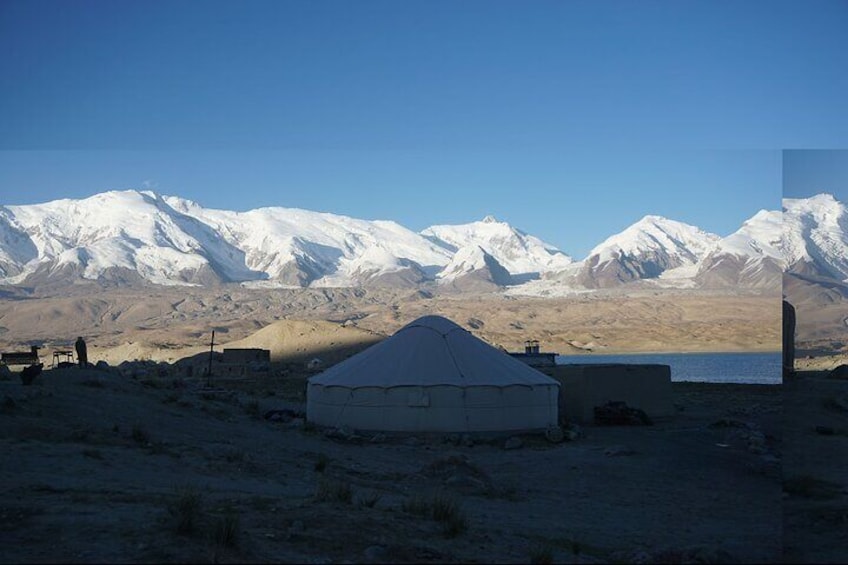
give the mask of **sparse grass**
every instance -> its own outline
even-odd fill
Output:
[[[319,473],[323,473],[330,461],[330,460],[325,454],[321,453],[318,458],[314,466],[314,470]]]
[[[404,500],[401,507],[403,511],[415,515],[428,517],[431,513],[431,504],[423,495],[417,494]]]
[[[93,449],[86,449],[81,452],[85,456],[93,459],[102,460],[103,456],[99,450]]]
[[[427,517],[442,524],[442,531],[445,537],[452,538],[464,533],[468,528],[468,520],[459,501],[452,496],[441,493],[437,493],[429,498],[420,495],[416,495],[405,500],[402,504],[402,511],[423,517]]]
[[[178,534],[184,535],[188,535],[194,532],[199,521],[202,504],[201,494],[193,487],[187,486],[179,489],[177,497],[172,503],[169,508],[169,512],[175,519],[175,529]]]
[[[840,485],[833,482],[815,478],[809,475],[798,475],[784,480],[783,490],[790,495],[823,500],[834,499],[841,495],[843,490]]]
[[[213,536],[213,540],[217,546],[234,548],[238,546],[239,538],[240,523],[239,516],[231,509],[226,511],[225,515],[218,518],[215,522]]]
[[[553,550],[549,544],[535,544],[530,551],[530,563],[540,565],[545,565],[552,564],[554,560]]]
[[[338,502],[351,505],[353,497],[352,489],[348,483],[336,480],[322,478],[318,483],[315,498],[318,501],[325,501]]]
[[[373,491],[366,494],[364,493],[359,496],[357,503],[361,507],[374,508],[381,497],[380,493]]]
[[[443,494],[437,494],[433,497],[432,504],[432,518],[436,521],[441,523],[444,535],[449,538],[457,537],[468,529],[468,520],[459,502],[453,497]]]
[[[136,443],[144,445],[150,443],[150,437],[147,431],[139,424],[135,424],[132,429],[131,437]]]

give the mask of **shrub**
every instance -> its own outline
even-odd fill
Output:
[[[349,484],[335,480],[323,479],[319,481],[315,496],[315,499],[319,501],[326,501],[339,502],[349,504],[352,502],[352,490]]]
[[[136,442],[140,444],[145,444],[150,443],[150,437],[147,431],[139,424],[134,424],[131,434],[131,438]]]
[[[173,501],[169,508],[169,512],[175,519],[175,528],[177,533],[185,535],[193,533],[199,519],[202,502],[200,494],[197,490],[191,487],[183,487],[178,493],[177,499]]]
[[[435,494],[431,503],[432,513],[432,518],[436,521],[441,523],[443,527],[443,532],[446,537],[452,538],[457,536],[466,531],[468,527],[468,520],[463,511],[460,503],[455,499],[449,496],[442,494]]]
[[[402,510],[407,513],[430,518],[442,524],[442,530],[444,535],[449,538],[456,537],[468,529],[468,520],[459,502],[452,497],[441,493],[437,493],[428,499],[420,495],[413,496],[405,500],[402,504]]]
[[[427,499],[420,495],[416,495],[403,501],[402,506],[402,511],[419,516],[429,516],[431,513],[431,504]]]
[[[214,542],[219,546],[232,547],[237,547],[238,543],[240,524],[239,516],[230,510],[224,516],[217,519],[215,523],[215,527],[213,535]]]
[[[530,563],[534,564],[543,565],[551,564],[554,562],[553,551],[549,545],[545,544],[539,544],[530,549]]]
[[[371,493],[359,495],[358,504],[361,508],[362,507],[374,508],[381,497],[380,493],[376,492],[371,492]]]
[[[323,453],[319,454],[318,458],[314,466],[315,471],[320,473],[324,472],[329,462],[329,458]]]

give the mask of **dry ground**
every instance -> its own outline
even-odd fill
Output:
[[[650,427],[587,427],[577,440],[553,445],[539,436],[524,436],[521,449],[504,450],[504,437],[465,445],[455,437],[330,439],[297,419],[285,423],[260,417],[269,409],[302,409],[286,379],[219,382],[220,392],[204,393],[198,381],[155,377],[129,378],[106,372],[73,368],[44,372],[31,387],[14,378],[0,381],[0,559],[4,562],[207,562],[227,560],[246,562],[576,562],[713,561],[772,562],[781,557],[780,387],[673,383],[677,415]],[[433,502],[442,510],[437,519],[421,510]]]
[[[848,381],[828,379],[825,372],[805,371],[783,384],[784,406],[784,456],[783,465],[785,498],[783,506],[784,518],[785,560],[792,563],[827,562],[832,563],[844,563],[848,557],[848,432]]]
[[[219,345],[246,339],[268,325],[281,320],[340,323],[373,334],[389,335],[421,315],[436,314],[446,316],[488,342],[515,351],[522,351],[525,339],[538,339],[544,351],[568,353],[670,352],[776,351],[780,350],[781,310],[779,296],[681,291],[657,291],[601,292],[562,298],[517,298],[496,294],[474,296],[434,295],[417,291],[342,289],[246,290],[236,286],[210,290],[159,288],[143,290],[98,289],[85,287],[55,295],[34,297],[23,293],[0,300],[0,351],[20,350],[30,343],[44,343],[48,362],[53,349],[69,349],[78,335],[84,337],[93,351],[89,359],[105,359],[114,364],[124,359],[145,358],[168,361],[207,350],[213,328]],[[287,348],[289,353],[306,359],[320,336],[312,332],[305,344]]]

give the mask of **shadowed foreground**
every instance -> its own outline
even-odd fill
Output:
[[[677,416],[653,426],[586,428],[576,440],[555,445],[538,436],[504,438],[482,441],[454,436],[399,438],[340,431],[332,439],[297,417],[303,406],[295,392],[303,385],[270,376],[242,388],[236,380],[226,382],[227,389],[203,393],[201,379],[131,378],[111,372],[75,369],[47,370],[28,388],[17,379],[0,381],[0,538],[3,562],[83,561],[184,561],[529,562],[679,561],[684,560],[766,562],[781,557],[780,387],[674,383]],[[262,417],[267,411],[285,409],[271,420]]]

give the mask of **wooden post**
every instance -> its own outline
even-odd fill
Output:
[[[214,352],[214,344],[215,330],[212,331],[212,336],[210,344],[210,353],[208,369],[207,376],[207,388],[212,388],[212,363]]]

